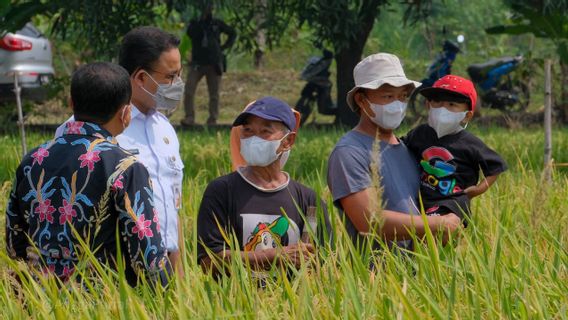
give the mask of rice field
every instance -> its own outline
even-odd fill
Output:
[[[153,291],[147,284],[131,289],[120,274],[104,271],[99,279],[88,281],[88,288],[64,287],[58,290],[54,282],[24,281],[17,291],[8,270],[25,269],[8,259],[4,247],[4,219],[0,219],[2,237],[0,241],[0,319],[82,319],[86,318],[161,319],[243,318],[248,319],[312,318],[383,319],[568,319],[568,177],[566,169],[556,169],[552,184],[542,181],[543,137],[542,128],[477,128],[473,125],[470,129],[502,155],[509,164],[509,169],[488,192],[472,202],[473,221],[453,246],[441,247],[429,235],[407,259],[385,250],[379,256],[369,257],[368,252],[355,251],[342,228],[326,186],[326,163],[329,153],[344,131],[340,129],[305,129],[300,132],[286,168],[293,178],[313,188],[327,202],[336,235],[332,246],[319,248],[314,264],[304,266],[289,277],[284,269],[276,267],[265,288],[259,289],[247,266],[234,260],[229,267],[230,276],[216,279],[201,270],[196,259],[196,216],[202,194],[208,182],[218,176],[230,172],[229,131],[180,132],[181,153],[185,163],[182,218],[185,243],[183,266],[185,277],[174,281],[169,289]],[[11,181],[20,158],[20,147],[17,135],[0,136],[0,210],[4,213]],[[568,129],[555,128],[553,155],[557,162],[568,162]],[[28,138],[30,146],[39,144],[51,135],[35,133]],[[368,268],[369,259],[373,259],[380,267],[372,273]]]

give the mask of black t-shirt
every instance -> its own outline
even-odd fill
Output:
[[[496,175],[507,170],[507,166],[504,160],[493,150],[472,134],[465,130],[438,138],[435,131],[428,124],[423,124],[412,130],[403,139],[407,146],[412,152],[420,163],[421,176],[420,191],[426,209],[438,206],[447,207],[450,211],[460,215],[462,211],[469,215],[469,198],[463,191],[468,187],[477,185],[479,178],[479,170],[483,172],[484,176],[491,176]]]
[[[323,217],[318,217],[318,235],[322,236],[322,229],[329,231],[329,221],[325,204],[321,201],[319,206],[315,192],[299,183],[290,179],[288,186],[278,191],[261,191],[254,187],[237,172],[233,172],[212,181],[205,190],[198,214],[197,224],[198,242],[198,261],[207,255],[205,247],[215,253],[230,249],[226,239],[235,235],[241,250],[246,251],[252,251],[285,246],[299,242],[304,226],[304,217],[309,207],[322,207]],[[325,221],[326,228],[320,227],[320,221]]]
[[[192,64],[197,65],[217,65],[222,63],[222,51],[232,46],[236,38],[236,33],[233,28],[224,23],[223,21],[215,18],[208,19],[192,20],[189,25],[186,32],[192,41]],[[225,43],[222,46],[220,37],[221,33],[225,33],[228,37]]]

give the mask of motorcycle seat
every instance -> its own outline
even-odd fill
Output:
[[[467,71],[473,81],[476,82],[482,81],[485,77],[485,74],[490,70],[504,64],[514,62],[517,60],[515,57],[503,57],[499,58],[495,58],[483,63],[471,64],[467,69]]]

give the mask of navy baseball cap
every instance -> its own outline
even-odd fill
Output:
[[[254,115],[266,120],[282,122],[286,127],[292,131],[294,131],[296,126],[296,117],[295,117],[291,107],[285,102],[276,98],[268,96],[269,97],[264,97],[253,102],[237,117],[233,123],[233,126],[237,126],[242,125],[246,122],[246,118],[250,115]]]

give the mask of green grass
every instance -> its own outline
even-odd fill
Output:
[[[511,167],[486,194],[473,201],[473,222],[455,246],[443,248],[431,243],[418,246],[413,259],[405,260],[386,252],[379,258],[381,267],[375,274],[370,274],[365,261],[352,248],[344,233],[337,226],[336,251],[323,251],[316,268],[302,268],[290,280],[279,270],[266,289],[259,290],[242,263],[233,262],[229,268],[233,276],[216,281],[199,268],[195,257],[196,239],[196,216],[202,193],[208,181],[230,171],[227,131],[186,132],[180,133],[181,151],[185,163],[184,204],[181,212],[185,235],[184,279],[175,281],[169,291],[154,293],[146,285],[132,290],[119,275],[109,274],[93,282],[90,294],[81,289],[55,291],[53,284],[25,283],[21,292],[24,297],[20,301],[12,289],[7,272],[13,265],[3,249],[0,253],[0,319],[124,318],[322,318],[491,319],[502,318],[525,319],[567,319],[568,309],[568,201],[568,180],[564,171],[556,170],[552,184],[548,186],[541,181],[543,134],[539,127],[518,129],[469,128],[502,155]],[[313,188],[332,206],[326,184],[326,160],[334,144],[343,133],[339,128],[325,131],[305,130],[301,132],[286,168],[297,180]],[[9,183],[20,158],[17,136],[0,137],[0,184],[3,183],[0,210],[5,209]],[[568,130],[558,127],[554,134],[554,157],[559,162],[568,162]],[[30,145],[36,145],[49,135],[33,134],[29,137]],[[332,218],[338,216],[335,208],[330,208]]]

